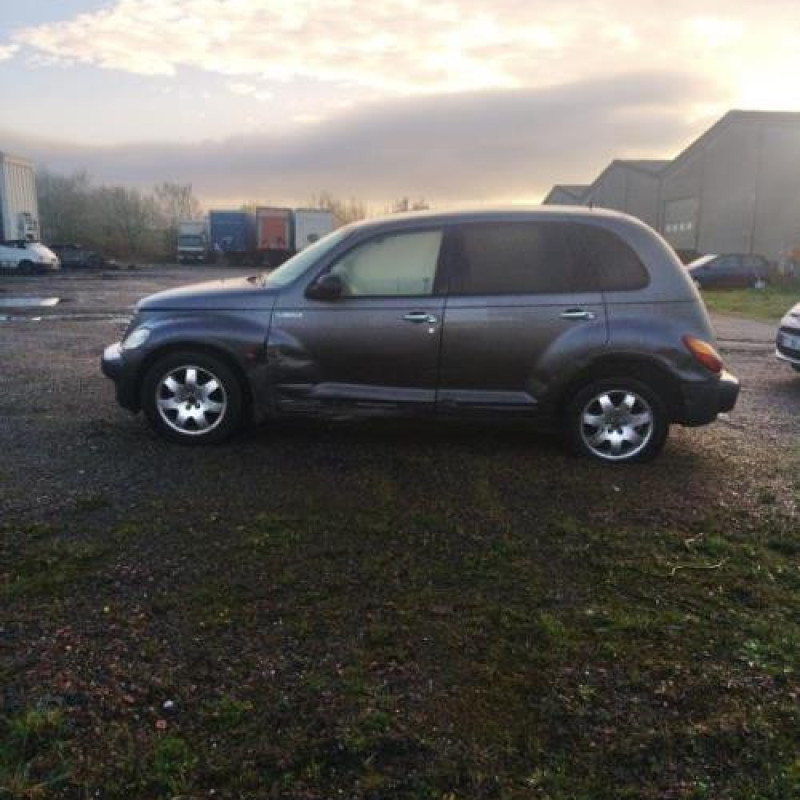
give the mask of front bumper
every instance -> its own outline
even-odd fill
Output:
[[[131,411],[138,411],[140,407],[135,378],[136,370],[129,363],[119,341],[105,348],[101,361],[101,369],[104,375],[114,381],[117,401],[123,407]]]
[[[720,413],[727,413],[733,409],[737,401],[740,389],[739,380],[730,372],[723,370],[719,377],[710,381],[701,383],[683,383],[682,388],[684,411],[683,418],[676,421],[691,427],[703,425],[713,422]]]

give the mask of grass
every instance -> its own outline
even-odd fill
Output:
[[[762,289],[743,289],[703,290],[702,296],[709,311],[721,313],[734,314],[754,319],[777,323],[793,305],[800,301],[800,285],[792,284],[774,284]]]
[[[62,753],[66,733],[64,715],[58,710],[31,709],[0,719],[0,796],[30,800],[47,796],[69,779],[69,770]]]
[[[670,473],[654,467],[608,472],[592,465],[553,460],[565,470],[531,470],[476,449],[446,460],[414,452],[409,472],[367,462],[324,482],[311,464],[304,481],[273,475],[268,498],[256,493],[247,509],[220,514],[198,498],[165,516],[143,509],[113,529],[86,529],[87,509],[75,508],[74,519],[23,533],[7,523],[3,538],[17,568],[0,589],[13,654],[0,676],[19,706],[0,723],[0,796],[31,798],[200,798],[443,798],[571,800],[613,798],[729,798],[733,800],[787,800],[800,795],[800,615],[800,534],[775,505],[780,493],[740,491],[743,505],[697,507],[678,471],[679,512],[653,514],[648,498],[658,491],[662,509],[669,507]],[[726,485],[740,478],[721,462],[707,479]],[[642,492],[642,505],[620,502]]]

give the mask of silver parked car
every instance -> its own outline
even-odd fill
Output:
[[[800,303],[798,303],[783,316],[776,337],[776,354],[777,358],[790,364],[796,371],[800,372]]]
[[[724,370],[703,303],[694,285],[668,245],[648,227],[634,219],[614,212],[551,208],[543,209],[416,214],[371,220],[337,230],[266,276],[217,281],[159,293],[141,301],[124,340],[106,349],[102,369],[116,382],[118,401],[133,412],[142,409],[156,430],[170,440],[188,443],[221,442],[248,417],[258,420],[296,415],[340,417],[410,415],[476,419],[500,417],[562,430],[577,450],[607,462],[645,460],[660,451],[671,423],[693,426],[708,423],[735,405],[739,382]]]

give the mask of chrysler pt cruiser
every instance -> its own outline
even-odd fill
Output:
[[[157,432],[171,441],[193,444],[218,443],[230,437],[245,420],[260,421],[300,415],[337,418],[395,415],[472,419],[499,418],[561,430],[575,450],[607,462],[643,461],[660,452],[672,423],[699,427],[734,407],[739,387],[716,351],[708,315],[692,281],[662,237],[639,221],[618,213],[585,209],[544,209],[414,214],[367,221],[339,229],[269,274],[209,282],[161,292],[141,300],[123,340],[105,349],[102,371],[115,381],[118,403],[133,412],[142,410]]]

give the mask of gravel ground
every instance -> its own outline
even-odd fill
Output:
[[[168,446],[153,438],[140,415],[133,417],[115,405],[112,384],[100,374],[98,360],[104,346],[118,338],[137,298],[166,287],[242,273],[213,267],[169,267],[105,273],[67,272],[53,276],[5,278],[0,285],[0,298],[24,295],[62,298],[57,306],[34,311],[0,310],[12,318],[0,323],[0,425],[4,456],[1,470],[0,500],[5,516],[53,516],[72,506],[85,493],[107,493],[115,504],[134,505],[143,498],[189,496],[201,491],[206,501],[216,497],[223,505],[230,497],[251,492],[251,476],[328,460],[339,469],[363,457],[378,465],[383,458],[406,458],[421,446],[446,455],[446,441],[454,440],[463,447],[469,441],[515,455],[519,438],[513,434],[458,428],[438,430],[426,425],[299,426],[263,427],[243,433],[236,442],[220,449],[193,451]],[[741,378],[743,389],[735,412],[714,426],[692,431],[675,429],[665,454],[648,472],[655,475],[693,464],[706,468],[718,458],[747,461],[759,455],[766,471],[777,458],[795,456],[800,425],[800,377],[772,357],[773,328],[768,324],[724,316],[714,320],[728,365]],[[567,459],[551,440],[527,437],[525,455],[532,462]],[[207,484],[204,470],[214,464],[213,483]]]
[[[86,798],[381,798],[785,798],[800,792],[796,744],[800,665],[798,494],[800,376],[773,358],[770,327],[720,317],[721,350],[744,387],[736,410],[714,425],[695,430],[674,429],[663,455],[652,464],[613,468],[568,456],[557,441],[515,430],[409,423],[263,425],[218,448],[174,447],[155,438],[142,419],[119,409],[97,362],[105,345],[119,338],[124,317],[138,296],[232,270],[176,268],[2,279],[0,296],[59,296],[63,303],[0,325],[0,796]]]

